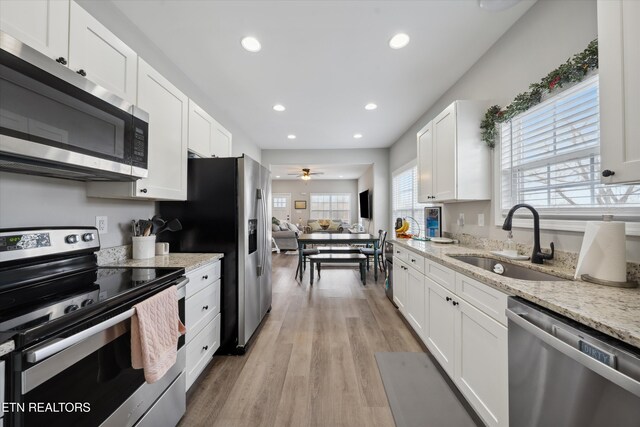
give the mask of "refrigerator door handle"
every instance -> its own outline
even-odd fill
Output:
[[[263,245],[262,247],[263,251],[262,268],[262,272],[264,272],[267,261],[268,251],[268,237],[267,228],[269,225],[269,220],[267,217],[268,210],[267,203],[265,196],[264,190],[261,190],[262,196],[263,220],[264,221],[263,228]]]
[[[257,269],[257,275],[258,277],[262,276],[263,271],[264,267],[264,249],[265,231],[264,227],[265,223],[264,198],[262,189],[258,188],[256,191],[256,197],[259,202],[260,214],[262,218],[261,224],[259,220],[258,224],[260,224],[262,229],[262,236],[260,236],[260,229],[257,230],[260,243],[259,245],[259,259]]]

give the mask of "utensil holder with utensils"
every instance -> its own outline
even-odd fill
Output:
[[[155,234],[148,236],[132,236],[132,255],[133,259],[139,260],[143,259],[147,259],[155,257],[156,247],[155,249],[156,238]]]

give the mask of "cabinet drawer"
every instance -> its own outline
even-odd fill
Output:
[[[190,298],[190,297],[214,282],[220,278],[220,261],[213,262],[215,263],[208,264],[190,272],[186,273],[186,276],[189,280],[186,291],[186,298]]]
[[[220,312],[220,280],[216,280],[215,282],[191,297],[186,299],[185,308],[185,320],[187,329],[186,340],[188,342],[196,336],[202,328]]]
[[[454,271],[437,263],[425,259],[424,264],[424,274],[428,277],[434,281],[447,289],[452,292],[455,292],[455,278]]]
[[[479,310],[506,326],[507,322],[505,311],[507,307],[507,294],[504,293],[478,281],[456,272],[455,274],[456,278],[455,293],[459,296],[463,298],[472,305]]]
[[[408,258],[408,250],[399,246],[400,245],[394,245],[394,256],[402,261],[403,261],[407,262]]]
[[[210,361],[212,356],[219,347],[220,343],[220,324],[221,316],[219,313],[212,321],[207,324],[204,328],[191,342],[187,344],[186,371],[187,376],[186,387],[188,390]]]
[[[414,268],[414,269],[423,274],[424,274],[425,270],[425,259],[423,256],[419,255],[411,251],[407,251],[407,265]]]

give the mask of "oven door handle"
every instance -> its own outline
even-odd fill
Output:
[[[105,330],[123,321],[132,317],[135,312],[134,307],[101,323],[66,338],[44,347],[26,352],[26,358],[28,362],[33,363],[39,362],[88,338]]]
[[[119,323],[132,317],[136,309],[132,308],[111,318],[99,324],[93,326],[85,330],[44,347],[32,350],[26,352],[26,358],[28,362],[33,363],[39,362],[88,338],[101,332]],[[174,285],[178,288],[178,299],[183,298],[185,293],[185,286],[189,279],[183,278],[184,279]]]

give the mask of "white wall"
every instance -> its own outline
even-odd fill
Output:
[[[324,164],[371,164],[373,169],[373,185],[375,189],[373,196],[373,213],[372,230],[382,229],[390,230],[389,158],[389,149],[385,148],[378,149],[311,150],[262,150],[262,164],[268,167],[272,165]]]
[[[310,193],[351,193],[351,215],[350,224],[357,222],[358,214],[358,180],[314,180],[304,181],[300,179],[296,180],[290,180],[272,179],[272,193],[290,193],[292,206],[291,213],[291,221],[294,223],[300,223],[306,225],[310,215]],[[307,209],[299,210],[294,210],[294,202],[297,200],[303,200],[307,202]]]
[[[84,182],[8,173],[2,172],[0,176],[0,228],[40,226],[95,226],[95,216],[108,216],[108,233],[100,236],[101,247],[111,247],[130,243],[131,219],[148,219],[155,213],[155,204],[151,201],[125,201],[109,199],[87,198]]]
[[[540,0],[506,33],[498,40],[476,64],[434,104],[390,149],[390,171],[394,170],[417,157],[416,132],[456,99],[492,99],[500,101],[502,106],[510,102],[519,93],[527,90],[530,83],[536,82],[571,56],[583,50],[591,40],[597,37],[596,4],[594,0],[580,0],[546,1]],[[444,208],[444,221],[447,231],[460,232],[497,239],[505,239],[505,233],[500,227],[493,224],[493,203],[488,201],[448,204]],[[583,235],[579,233],[547,230],[542,232],[542,246],[547,249],[551,240],[558,250],[579,252]],[[627,256],[629,261],[640,261],[640,237],[627,237]],[[519,242],[533,244],[533,234],[530,229],[514,229],[514,239]],[[459,227],[456,222],[460,212],[465,214],[465,227]],[[477,225],[477,214],[484,214],[486,224],[483,228]]]
[[[110,2],[106,1],[84,0],[75,0],[79,4],[142,57],[147,62],[201,107],[211,114],[216,120],[232,133],[233,137],[232,146],[232,153],[235,157],[245,153],[257,161],[261,161],[261,149],[247,135],[243,130],[242,124],[235,122],[227,113],[224,105],[219,105],[212,99],[205,95],[195,82],[191,81],[164,53],[161,46],[157,46],[140,31],[133,22]],[[199,47],[198,42],[194,41],[194,45],[184,47],[193,50],[195,55]]]
[[[375,197],[376,193],[374,190],[374,180],[373,165],[365,171],[365,173],[357,180],[357,188],[358,194],[368,189],[372,195],[371,197]],[[373,220],[363,219],[359,218],[359,223],[370,233],[374,234],[378,231],[373,227]],[[389,198],[389,204],[391,204],[391,200]],[[359,204],[359,197],[358,202]]]

